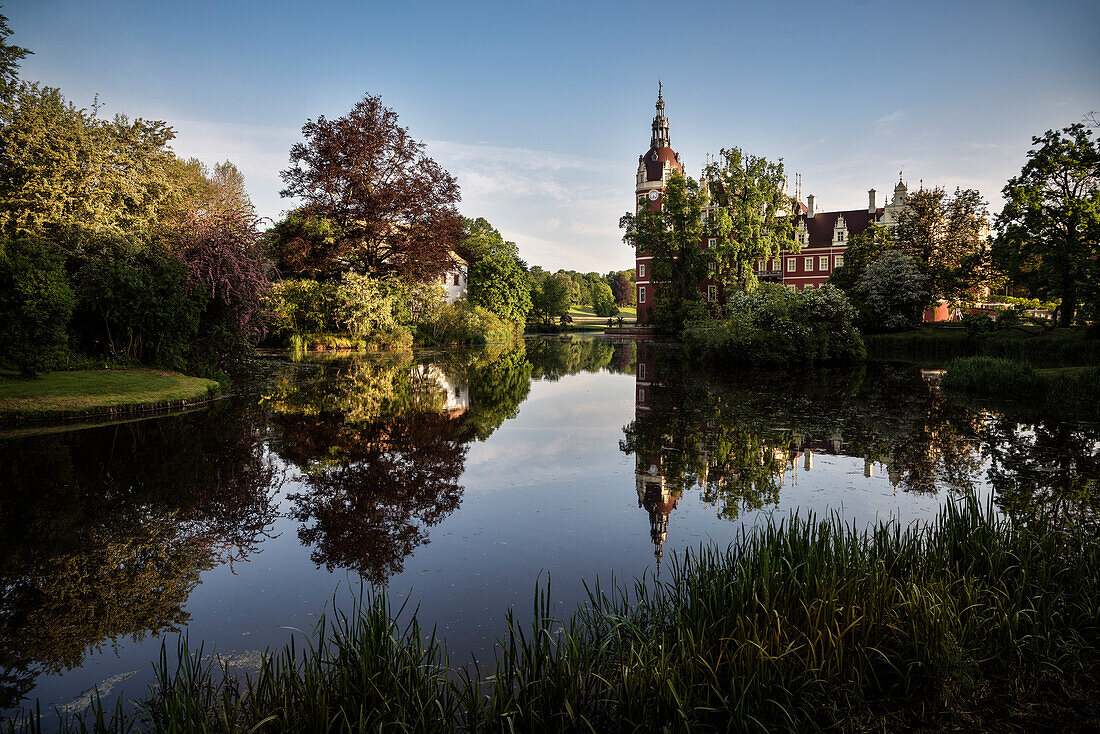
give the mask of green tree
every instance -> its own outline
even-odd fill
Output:
[[[520,324],[524,323],[532,307],[530,288],[526,273],[515,260],[509,257],[482,258],[470,266],[468,297],[471,302],[488,310],[503,318]]]
[[[615,316],[619,313],[619,309],[615,302],[615,299],[609,286],[601,280],[590,283],[589,296],[596,316],[605,317]]]
[[[760,259],[779,258],[782,251],[798,252],[800,245],[793,238],[792,200],[785,192],[785,176],[782,162],[770,162],[766,158],[747,154],[737,147],[722,150],[717,160],[704,171],[704,181],[714,208],[705,224],[705,237],[716,239],[716,245],[706,253],[714,262],[718,278],[728,287],[751,290],[756,285],[755,264]]]
[[[634,274],[633,270],[612,272],[607,275],[607,282],[610,287],[616,303],[621,306],[635,305],[636,293]]]
[[[1064,327],[1072,325],[1082,301],[1092,302],[1094,319],[1100,314],[1100,263],[1097,243],[1100,238],[1100,151],[1094,131],[1078,123],[1058,131],[1049,130],[1041,137],[1033,137],[1034,146],[1020,174],[1010,180],[1003,190],[1006,204],[996,221],[998,235],[995,247],[995,261],[1017,283],[1026,287],[1031,295],[1061,299],[1058,322]]]
[[[21,47],[8,44],[7,39],[11,34],[7,17],[0,13],[0,101],[8,101],[18,85],[18,77],[17,72],[20,60],[33,53],[27,49]]]
[[[862,232],[851,236],[844,253],[844,263],[833,271],[828,282],[847,293],[851,293],[868,266],[877,260],[887,251],[895,247],[892,228],[873,222]]]
[[[307,207],[301,207],[288,213],[285,218],[274,225],[266,234],[268,254],[278,272],[285,278],[331,281],[339,278],[344,266],[340,258],[338,243],[341,238],[339,230],[331,220]]]
[[[626,213],[620,220],[620,227],[625,230],[623,240],[638,252],[651,253],[652,279],[660,284],[655,297],[657,327],[665,332],[678,333],[688,321],[703,310],[703,299],[699,286],[706,274],[706,264],[699,245],[703,234],[702,215],[705,197],[697,182],[674,171],[666,186],[660,211],[644,206],[635,214]]]
[[[75,301],[64,270],[64,259],[55,247],[39,239],[23,237],[9,242],[0,251],[0,330],[0,359],[13,365],[25,376],[32,376],[38,372],[57,368],[68,354],[68,334],[66,330]]]
[[[989,256],[986,203],[976,189],[958,190],[950,196],[940,186],[932,189],[923,189],[908,196],[906,208],[899,215],[893,234],[896,245],[901,252],[912,256],[929,281],[930,302],[941,298],[952,301],[975,296],[992,282],[993,276]]]
[[[514,242],[506,241],[496,229],[483,218],[464,220],[464,235],[459,250],[470,263],[468,291],[468,299],[473,303],[503,318],[520,324],[524,323],[531,308],[531,291],[526,271],[526,264],[519,258],[518,248]]]
[[[93,235],[112,234],[138,235],[152,233],[160,211],[168,205],[173,189],[169,171],[174,159],[166,145],[175,134],[165,122],[128,119],[120,115],[108,122],[66,101],[59,90],[34,84],[22,84],[14,95],[11,104],[3,106],[0,122],[0,226],[7,234],[46,234],[64,238],[75,252]]]
[[[913,258],[898,251],[887,251],[865,268],[851,292],[862,315],[865,328],[871,331],[896,331],[915,328],[920,325],[923,311],[929,300],[928,278],[922,274]]]
[[[568,276],[554,275],[542,279],[540,283],[533,285],[531,293],[531,316],[545,324],[549,324],[550,320],[568,311],[570,306],[570,288]]]

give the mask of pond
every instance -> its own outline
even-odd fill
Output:
[[[453,661],[490,660],[508,607],[529,610],[535,585],[549,581],[553,600],[565,615],[585,598],[584,581],[659,575],[672,554],[708,541],[725,545],[747,526],[792,512],[839,513],[860,528],[874,521],[914,522],[933,516],[946,501],[972,493],[1021,522],[1051,510],[1070,522],[1095,522],[1100,480],[1100,425],[1029,412],[1024,406],[979,406],[942,393],[931,376],[912,366],[873,363],[843,372],[799,366],[761,375],[690,363],[675,346],[597,337],[532,339],[510,347],[375,355],[270,355],[255,383],[203,410],[106,426],[0,433],[0,461],[6,480],[0,499],[0,709],[35,701],[79,711],[96,685],[108,706],[145,692],[163,640],[173,653],[179,633],[218,651],[246,671],[262,649],[286,644],[293,630],[310,630],[327,610],[350,603],[362,580],[387,586],[392,599],[418,607],[421,622],[445,635]]]

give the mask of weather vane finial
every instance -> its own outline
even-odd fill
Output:
[[[662,82],[659,77],[659,99],[661,99],[663,94]]]

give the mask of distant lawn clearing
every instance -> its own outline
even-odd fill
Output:
[[[599,324],[606,327],[607,317],[600,317],[595,315],[594,311],[591,307],[583,306],[574,306],[570,309],[569,314],[573,319],[575,324]],[[633,324],[636,319],[636,306],[620,306],[620,313],[614,319],[622,318],[625,324]]]
[[[22,378],[12,373],[0,373],[0,418],[42,418],[111,412],[130,412],[145,408],[167,407],[175,403],[204,399],[217,393],[219,386],[215,380],[192,377],[169,371],[131,369],[127,370],[89,370],[48,373],[35,378]]]

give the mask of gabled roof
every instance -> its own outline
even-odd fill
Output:
[[[880,220],[885,210],[880,206],[873,215],[866,208],[862,209],[827,212],[819,212],[812,218],[803,213],[798,216],[798,220],[805,223],[808,235],[807,247],[830,246],[833,242],[833,236],[838,218],[843,215],[848,237],[864,232],[872,222]]]

